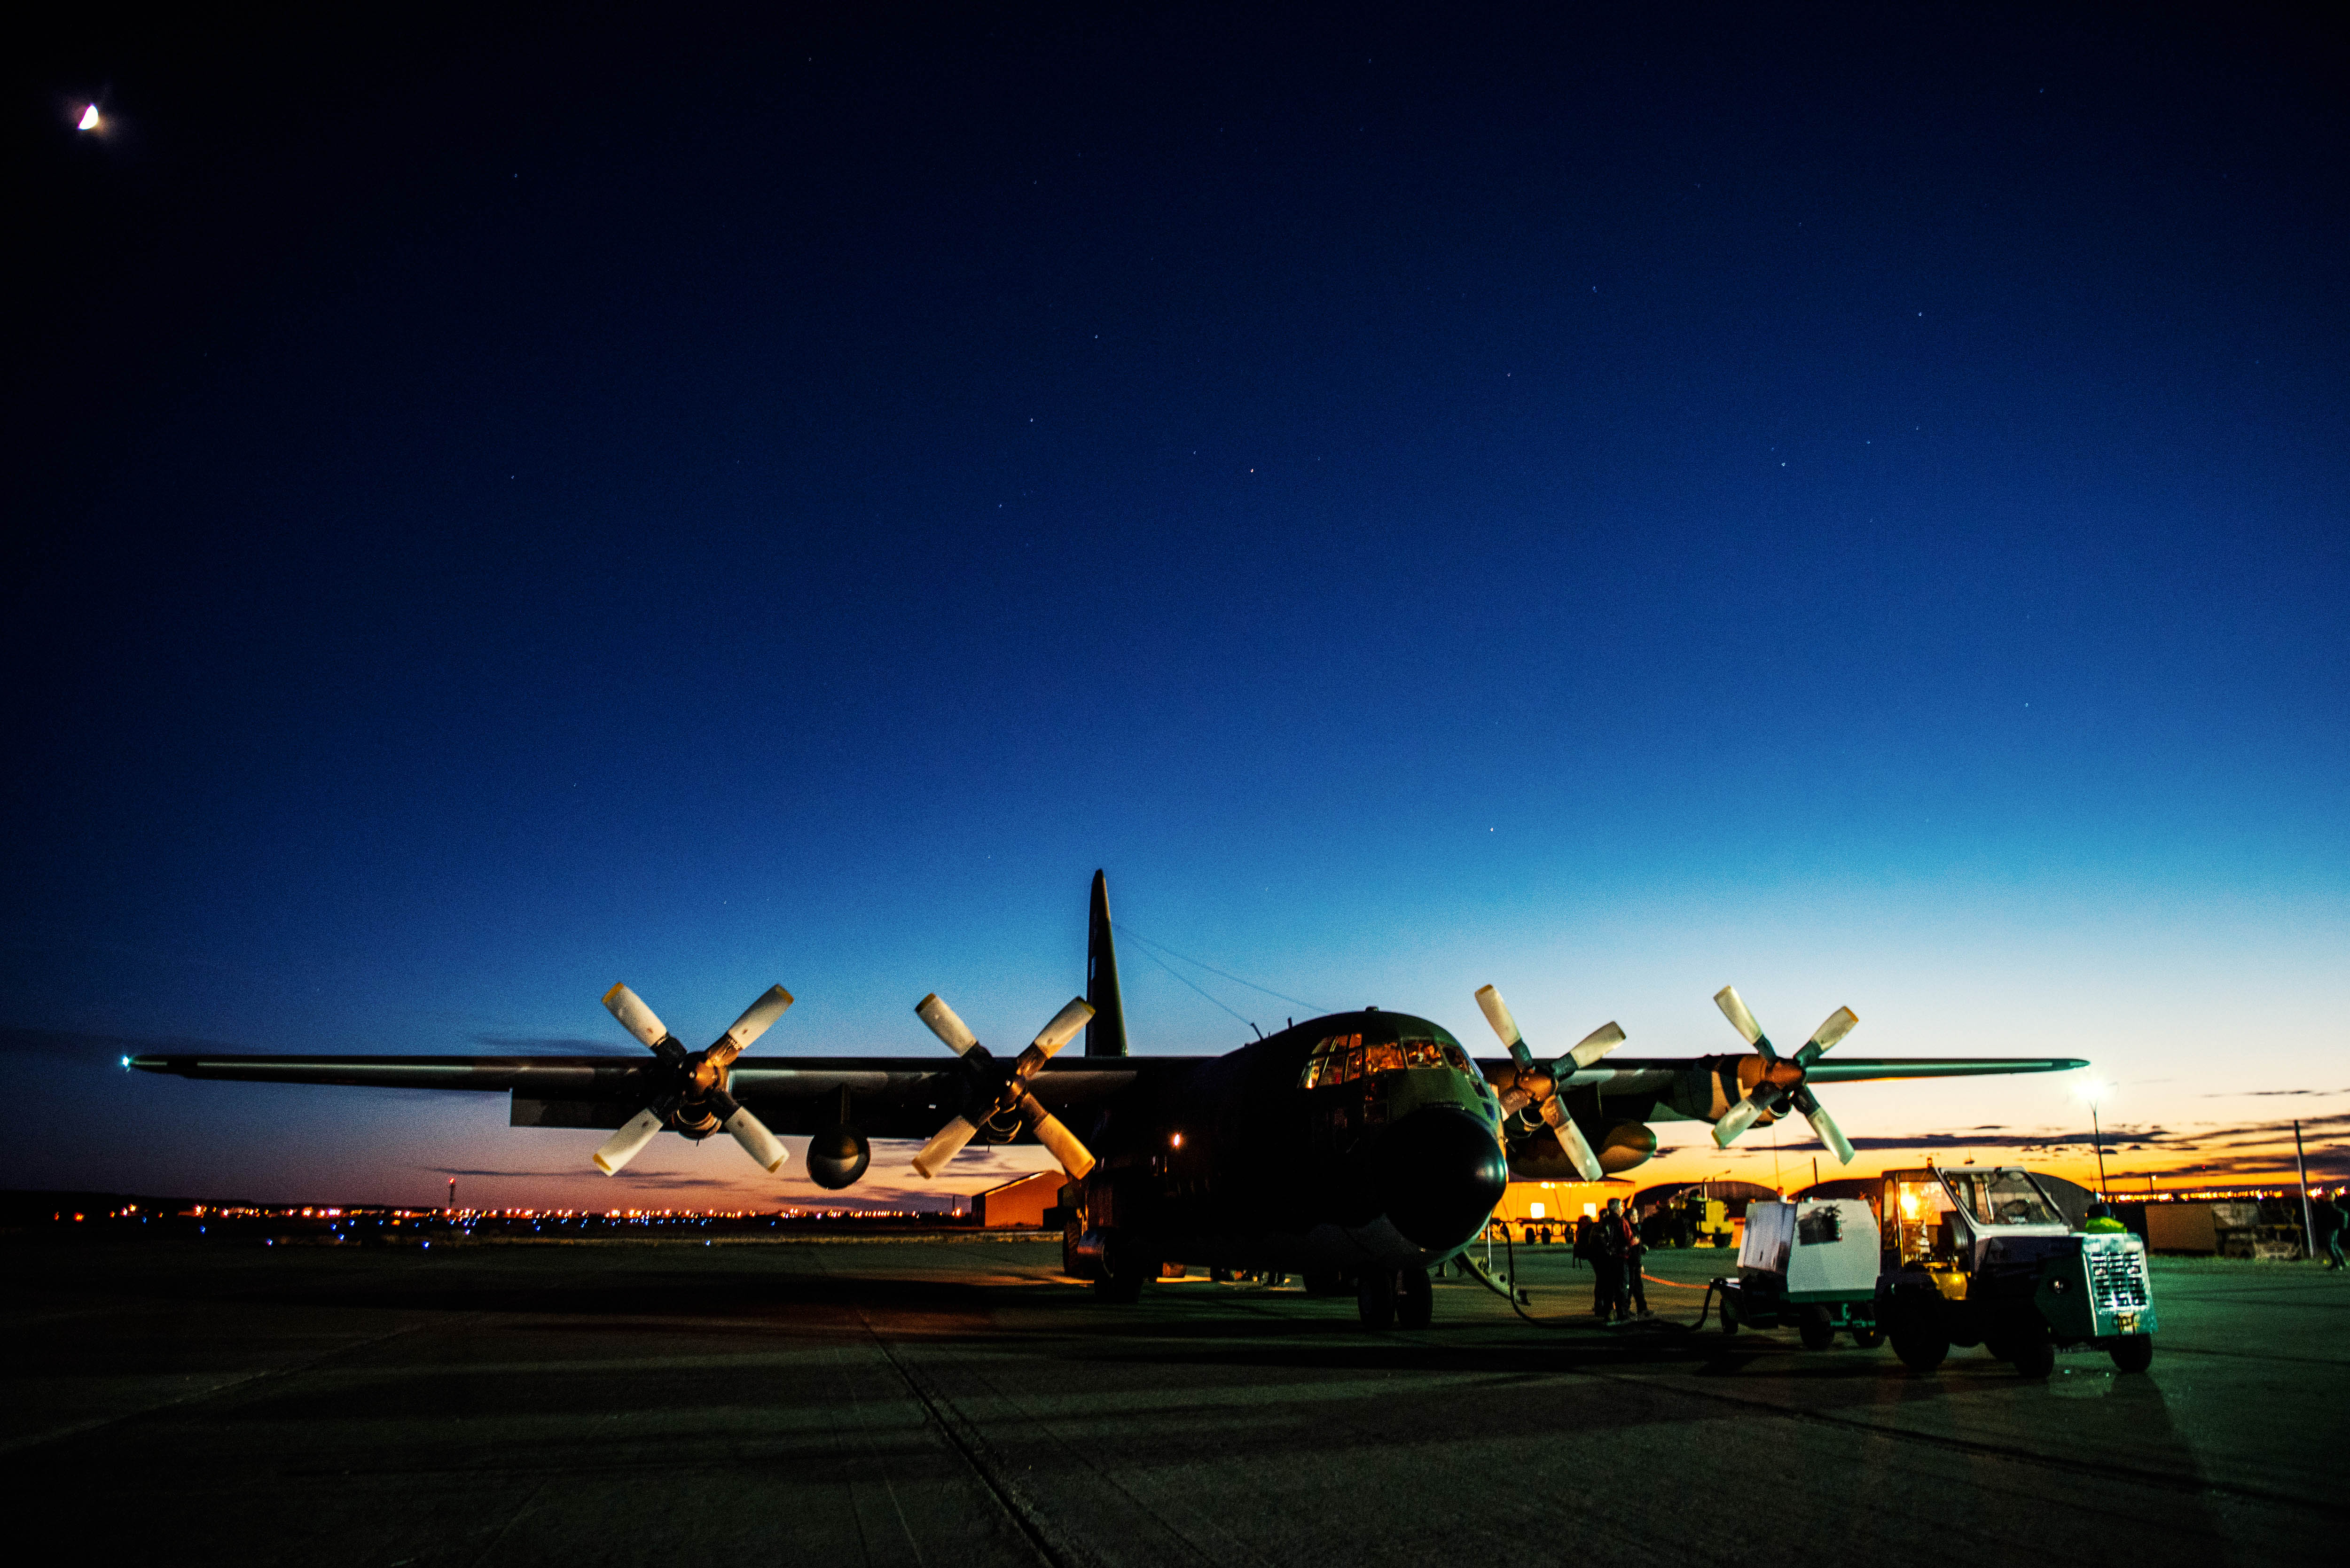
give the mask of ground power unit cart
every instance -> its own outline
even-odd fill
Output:
[[[1876,1316],[1881,1248],[1879,1228],[1867,1202],[1856,1199],[1807,1199],[1792,1202],[1753,1202],[1748,1206],[1737,1277],[1716,1279],[1721,1330],[1734,1335],[1742,1325],[1761,1329],[1794,1326],[1807,1350],[1828,1348],[1838,1332],[1847,1332],[1861,1348],[1874,1348],[1884,1339]]]

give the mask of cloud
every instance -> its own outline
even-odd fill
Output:
[[[2219,1091],[2201,1097],[2264,1097],[2294,1096],[2328,1097],[2350,1095],[2350,1089],[2287,1088],[2289,1089]]]

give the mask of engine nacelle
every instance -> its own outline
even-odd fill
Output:
[[[812,1137],[807,1152],[808,1176],[820,1187],[828,1190],[841,1190],[859,1180],[870,1163],[870,1143],[859,1128],[838,1124]]]
[[[1643,1123],[1627,1122],[1612,1127],[1596,1144],[1595,1150],[1603,1170],[1611,1175],[1638,1167],[1654,1157],[1658,1140],[1652,1129]]]

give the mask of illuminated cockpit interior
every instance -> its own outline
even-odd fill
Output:
[[[2020,1168],[1939,1171],[1960,1211],[1976,1226],[2064,1225],[2067,1221],[2029,1175]]]
[[[1388,1073],[1420,1068],[1451,1068],[1482,1084],[1483,1080],[1458,1042],[1437,1024],[1399,1014],[1371,1024],[1350,1019],[1348,1032],[1327,1034],[1315,1044],[1298,1081],[1302,1088],[1329,1087]]]

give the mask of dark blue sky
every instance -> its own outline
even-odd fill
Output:
[[[1079,983],[1084,880],[1099,865],[1137,930],[1319,1004],[1382,1001],[1476,1029],[1470,992],[1490,979],[1575,1033],[1610,1015],[1657,1051],[1731,1045],[1703,999],[1726,978],[1795,1013],[1918,1008],[1874,1050],[1976,1048],[2026,1048],[2143,1050],[2150,1085],[2235,1030],[2243,1080],[2299,1085],[2338,1054],[2350,888],[2345,690],[2344,55],[2334,38],[2242,9],[2066,17],[1966,7],[1908,14],[1578,13],[1386,22],[1344,8],[1124,16],[1082,10],[389,15],[365,24],[79,16],[11,67],[11,161],[28,257],[10,322],[9,774],[3,1025],[264,1049],[473,1050],[484,1040],[621,1039],[594,999],[626,977],[685,1033],[713,1033],[773,980],[804,999],[770,1049],[927,1050],[910,1003],[936,986],[989,1034],[1031,1029]],[[1129,953],[1145,1045],[1221,1049],[1246,1031]],[[160,1118],[236,1102],[219,1085],[140,1085]]]

